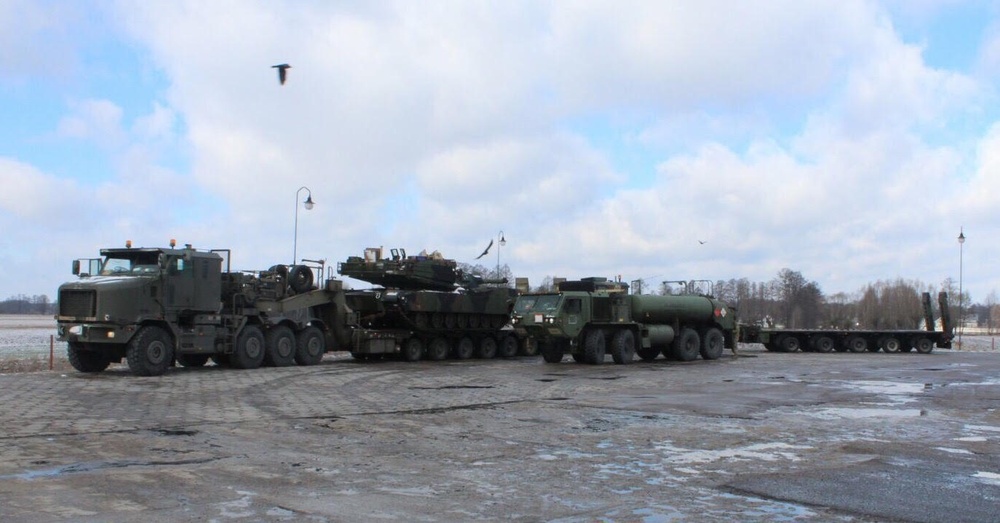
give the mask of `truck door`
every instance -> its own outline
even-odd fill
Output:
[[[191,309],[193,305],[194,284],[193,265],[190,261],[178,256],[170,258],[167,271],[167,281],[166,286],[167,290],[165,307],[168,309],[179,310]]]
[[[578,336],[587,322],[590,315],[590,305],[589,301],[580,296],[569,296],[564,299],[562,310],[563,328],[565,335],[572,337]]]

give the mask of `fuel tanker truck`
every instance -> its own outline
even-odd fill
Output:
[[[637,353],[642,360],[651,361],[661,354],[670,360],[691,361],[700,356],[707,360],[718,359],[725,348],[735,348],[737,328],[735,311],[722,302],[705,295],[662,296],[629,294],[626,283],[593,277],[558,283],[557,292],[522,294],[515,303],[512,318],[515,331],[537,343],[545,361],[558,364],[568,352],[576,362],[600,365],[609,351],[616,364],[628,364]]]

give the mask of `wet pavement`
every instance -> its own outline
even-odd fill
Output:
[[[48,373],[0,375],[0,521],[134,521],[167,520],[239,521],[334,521],[373,520],[442,521],[501,520],[585,522],[592,521],[998,521],[1000,511],[1000,354],[942,351],[931,354],[785,354],[751,350],[716,361],[635,363],[627,366],[542,363],[541,358],[483,361],[357,363],[347,357],[329,358],[317,367],[252,370],[176,369],[159,378],[135,378],[122,369],[95,375]]]

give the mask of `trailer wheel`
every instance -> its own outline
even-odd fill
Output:
[[[501,358],[507,359],[516,357],[518,352],[518,341],[516,337],[508,333],[500,335],[498,346],[498,353]]]
[[[884,352],[889,353],[898,353],[901,349],[901,342],[895,337],[890,336],[882,339],[879,345]]]
[[[202,367],[207,364],[210,355],[204,354],[178,354],[176,358],[177,363],[186,368],[193,368]]]
[[[429,360],[438,361],[446,359],[450,348],[447,339],[440,337],[438,337],[431,340],[428,346],[427,353],[427,357]]]
[[[815,352],[825,353],[829,353],[834,350],[835,344],[832,338],[828,336],[822,335],[809,340]]]
[[[305,366],[318,364],[322,359],[326,349],[324,335],[317,327],[307,327],[297,334],[295,355],[294,359],[297,364]]]
[[[616,364],[626,364],[633,361],[635,354],[635,339],[632,330],[623,329],[615,333],[612,340],[612,349],[611,353],[613,359]]]
[[[637,350],[637,353],[643,361],[652,361],[656,359],[660,352],[657,348],[653,347],[642,347]]]
[[[145,326],[132,338],[126,349],[126,356],[131,372],[138,376],[155,376],[164,374],[170,366],[174,358],[174,349],[173,344],[168,333],[158,326]]]
[[[868,344],[867,339],[861,336],[851,336],[846,340],[845,345],[847,349],[851,352],[856,353],[862,353],[866,352],[868,348]]]
[[[104,371],[110,364],[110,360],[102,353],[97,351],[87,350],[84,344],[80,342],[68,342],[67,355],[71,364],[77,371],[87,373],[95,373]]]
[[[700,338],[697,332],[691,328],[685,327],[680,329],[678,336],[674,339],[672,347],[672,354],[677,360],[687,362],[695,360],[698,356],[700,351]]]
[[[700,353],[703,359],[708,360],[715,360],[720,358],[724,350],[725,338],[722,332],[717,328],[709,328],[703,335]]]
[[[255,325],[246,325],[237,338],[234,351],[230,356],[231,363],[234,368],[245,369],[254,369],[259,367],[263,363],[265,352],[265,343],[263,334],[259,327]]]
[[[547,363],[559,363],[563,360],[564,353],[560,346],[551,342],[547,342],[543,343],[539,343],[543,359]]]
[[[605,333],[600,329],[593,329],[586,333],[584,343],[583,358],[585,363],[594,365],[603,363],[605,356]]]
[[[477,357],[481,359],[492,359],[496,357],[497,351],[497,341],[491,336],[485,336],[480,340],[478,348]]]
[[[404,360],[410,362],[414,362],[418,361],[423,357],[424,349],[422,341],[416,337],[410,337],[403,344],[401,354]]]
[[[800,340],[794,335],[783,334],[778,337],[775,344],[780,352],[791,353],[799,351],[800,347]]]
[[[458,360],[470,359],[474,355],[475,349],[475,345],[471,338],[467,337],[462,337],[457,343],[455,349],[455,355]]]
[[[292,366],[295,362],[296,344],[294,334],[291,329],[286,326],[276,326],[269,329],[265,336],[265,345],[266,347],[264,361],[265,365],[277,367]]]
[[[928,354],[932,352],[934,348],[934,344],[929,338],[925,337],[920,337],[916,339],[913,345],[917,352],[923,354]]]

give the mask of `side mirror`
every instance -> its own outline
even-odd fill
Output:
[[[73,260],[72,265],[72,274],[78,276],[80,273],[80,260]]]

